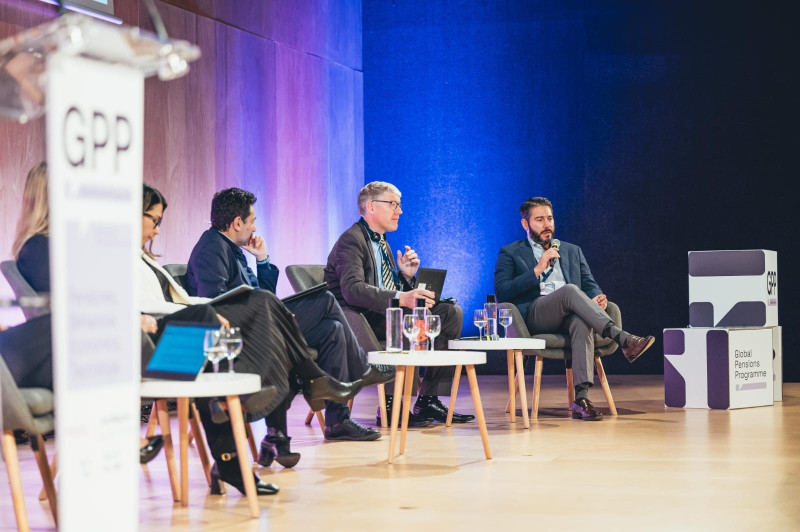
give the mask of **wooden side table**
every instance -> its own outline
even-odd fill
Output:
[[[394,398],[403,395],[401,435],[399,454],[404,454],[409,417],[409,408],[414,368],[418,366],[456,366],[453,389],[457,391],[457,379],[460,377],[462,366],[466,366],[472,396],[486,459],[492,458],[478,384],[474,365],[486,363],[486,352],[432,351],[407,351],[399,353],[389,353],[382,351],[371,351],[368,355],[368,363],[397,366],[394,388]],[[390,426],[390,444],[388,462],[393,464],[397,427],[400,411],[396,406],[392,411],[392,418]],[[452,396],[446,425],[451,426],[455,396]]]
[[[511,423],[516,423],[516,389],[514,381],[514,367],[516,363],[517,382],[519,389],[524,429],[530,429],[530,421],[527,403],[522,350],[545,349],[545,341],[541,339],[525,338],[500,338],[502,339],[489,341],[465,339],[450,340],[448,345],[449,349],[486,351],[491,350],[504,350],[507,354],[507,367]],[[453,382],[455,392],[451,392],[451,404],[457,391],[459,372]],[[537,372],[534,378],[541,381],[541,372]],[[539,385],[535,381],[534,389]]]
[[[174,501],[180,500],[182,506],[188,506],[188,427],[189,399],[199,397],[226,397],[237,452],[241,468],[246,495],[249,505],[251,517],[258,518],[259,510],[255,484],[248,457],[248,446],[242,409],[239,395],[258,392],[261,388],[261,377],[255,374],[239,373],[202,373],[193,381],[146,379],[142,381],[140,394],[142,398],[158,399],[157,403],[163,403],[165,398],[177,398],[178,414],[180,457],[180,486],[177,482],[175,472],[174,453],[168,415],[164,404],[158,406],[158,418],[164,440],[164,446]]]

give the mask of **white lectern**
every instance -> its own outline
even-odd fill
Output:
[[[199,57],[199,48],[184,41],[164,40],[137,28],[113,26],[78,14],[68,14],[0,42],[0,114],[24,122],[46,112],[50,213],[50,260],[57,446],[59,469],[59,527],[63,530],[134,530],[138,529],[140,340],[136,264],[141,246],[144,78],[157,73],[161,79],[173,79],[188,71],[187,62]]]

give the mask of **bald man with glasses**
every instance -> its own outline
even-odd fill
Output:
[[[459,338],[463,320],[463,311],[455,304],[436,302],[434,293],[416,287],[416,273],[420,265],[420,260],[415,251],[408,246],[394,254],[386,239],[386,234],[397,230],[400,216],[403,212],[400,191],[390,183],[375,181],[364,186],[357,197],[361,218],[340,236],[329,255],[324,278],[342,307],[349,307],[363,314],[379,340],[385,341],[385,312],[392,298],[399,298],[401,307],[408,309],[414,308],[417,298],[423,298],[430,312],[441,317],[442,329],[434,344],[436,349],[446,350],[449,340]],[[432,421],[445,422],[448,410],[437,396],[450,394],[454,369],[448,367],[425,368],[424,376],[408,427],[426,426]],[[475,416],[453,413],[453,423],[466,423]],[[387,395],[387,408],[391,419],[392,397]]]

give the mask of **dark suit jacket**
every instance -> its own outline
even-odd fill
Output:
[[[257,265],[257,277],[248,266],[242,249],[217,230],[212,228],[204,232],[191,252],[186,275],[188,293],[193,296],[213,297],[244,284],[275,293],[279,272],[278,268],[269,263]]]
[[[376,264],[370,239],[364,227],[358,221],[342,234],[330,252],[324,272],[324,280],[328,283],[330,291],[334,294],[341,306],[354,308],[362,312],[367,311],[383,313],[396,293],[396,290],[383,290],[378,287],[378,265]],[[413,290],[413,279],[412,282],[405,282],[402,291]],[[389,251],[389,258],[395,268],[393,252]]]
[[[540,287],[538,278],[534,274],[535,261],[532,249],[528,239],[519,240],[501,248],[497,261],[494,274],[495,290],[499,302],[507,302],[515,304],[519,309],[523,317],[527,316],[528,309],[533,301],[540,296]],[[567,283],[577,285],[588,297],[593,298],[603,292],[595,281],[580,247],[562,241],[559,249],[561,269]]]

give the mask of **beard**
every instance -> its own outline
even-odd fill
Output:
[[[543,232],[547,233],[543,238],[541,233],[536,233],[533,229],[529,227],[529,237],[535,242],[545,248],[548,248],[554,236],[554,231],[550,231],[548,230]]]

